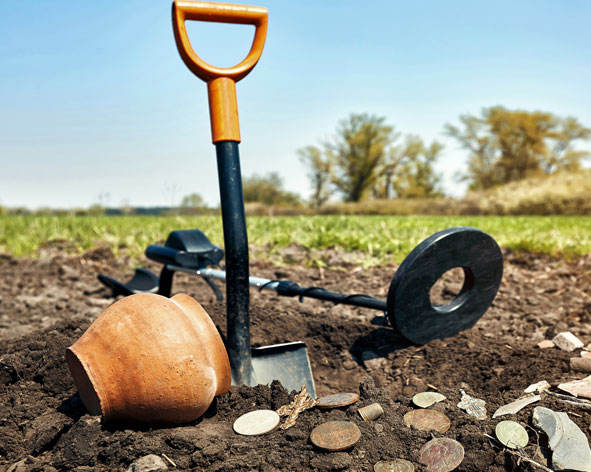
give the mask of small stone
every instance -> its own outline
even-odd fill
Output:
[[[580,352],[580,357],[585,358],[591,358],[591,352],[586,350],[584,350]]]
[[[543,381],[538,382],[527,387],[524,391],[524,393],[530,394],[531,393],[541,393],[546,390],[550,388],[550,384],[545,380],[541,380]]]
[[[127,472],[161,472],[168,471],[168,467],[160,456],[154,454],[150,454],[142,457],[138,459],[131,464],[127,470]]]
[[[554,347],[556,345],[550,340],[543,340],[537,344],[538,348],[542,349],[546,349]]]
[[[591,472],[591,449],[585,435],[571,419],[563,412],[556,412],[544,407],[535,407],[533,414],[533,424],[542,430],[547,434],[549,439],[548,444],[553,453],[552,456],[552,465],[555,470],[569,470],[581,472]]]
[[[269,410],[255,410],[241,416],[233,423],[233,428],[236,433],[249,436],[262,435],[274,430],[279,425],[280,417],[275,411]]]
[[[382,356],[371,350],[367,350],[362,352],[361,357],[363,363],[368,370],[383,370],[388,361]]]
[[[495,427],[495,433],[499,441],[504,445],[512,449],[523,448],[528,444],[529,438],[526,430],[519,423],[512,421],[502,421]]]
[[[577,372],[591,373],[591,357],[576,357],[570,359],[570,369]]]
[[[346,360],[343,364],[343,368],[346,370],[352,370],[359,366],[358,365],[355,361],[351,360]]]
[[[558,347],[562,350],[570,352],[582,347],[585,345],[577,337],[570,332],[562,332],[556,335],[552,340],[555,344]]]
[[[456,405],[464,411],[480,420],[485,420],[487,416],[487,411],[485,407],[486,402],[481,399],[474,398],[467,394],[464,390],[460,390],[462,396],[460,402]]]
[[[338,452],[331,454],[327,454],[317,455],[311,459],[310,464],[313,470],[324,472],[331,472],[335,471],[348,470],[353,463],[353,459],[349,453],[343,452]],[[276,468],[271,470],[277,470]]]
[[[542,400],[539,395],[534,395],[532,396],[524,397],[505,405],[501,407],[496,410],[492,417],[494,418],[505,415],[511,414],[515,414],[525,407],[532,403]]]
[[[581,380],[577,380],[561,384],[558,385],[558,388],[576,397],[580,397],[584,398],[591,399],[591,375]]]
[[[431,406],[436,403],[440,402],[446,399],[445,395],[435,392],[421,392],[413,396],[412,401],[415,406],[422,408],[427,408]]]

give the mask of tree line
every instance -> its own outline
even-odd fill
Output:
[[[298,150],[299,157],[308,170],[308,175],[313,191],[310,202],[313,207],[319,208],[335,193],[340,194],[344,202],[356,202],[370,198],[379,199],[433,197],[442,195],[441,178],[433,169],[444,145],[436,141],[427,144],[418,136],[410,134],[403,137],[387,124],[385,117],[367,114],[353,114],[340,121],[334,137],[318,146],[307,146]],[[572,117],[562,118],[546,112],[513,110],[498,106],[482,110],[481,116],[461,115],[459,125],[445,124],[444,133],[455,139],[468,153],[466,172],[457,174],[458,180],[467,181],[469,189],[487,189],[525,178],[580,170],[582,162],[591,156],[589,151],[576,150],[574,146],[577,142],[590,140],[591,130]]]

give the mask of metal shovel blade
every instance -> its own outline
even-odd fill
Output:
[[[288,343],[265,346],[256,348],[252,348],[252,365],[257,384],[269,384],[274,380],[279,380],[284,387],[289,391],[295,390],[299,391],[304,384],[312,398],[316,398],[314,380],[306,346],[304,342],[297,341]]]

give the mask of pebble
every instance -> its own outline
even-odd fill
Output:
[[[436,403],[440,402],[446,399],[445,395],[435,392],[421,392],[413,396],[412,401],[415,406],[422,408],[427,408],[431,406]]]
[[[555,470],[569,470],[581,472],[591,472],[591,450],[587,439],[585,435],[573,421],[563,412],[555,412],[547,408],[538,406],[534,409],[533,416],[533,424],[544,431],[549,437],[548,443],[552,453],[552,465]]]
[[[543,340],[537,344],[538,348],[542,349],[546,349],[554,347],[556,345],[550,340]]]
[[[591,352],[586,350],[584,350],[580,352],[580,357],[585,358],[591,358]]]
[[[415,469],[413,464],[407,460],[401,459],[396,459],[392,461],[380,461],[375,464],[373,468],[374,472],[414,472]]]
[[[166,464],[163,459],[159,456],[154,454],[150,454],[142,457],[138,459],[131,464],[127,470],[127,472],[163,472],[169,470]]]
[[[310,436],[311,442],[318,448],[329,451],[341,451],[349,448],[355,445],[359,440],[361,436],[361,432],[356,424],[348,421],[329,421],[318,426],[313,429]]]
[[[320,408],[338,408],[350,405],[358,401],[360,396],[356,393],[340,393],[322,397],[317,399],[318,402],[316,406]]]
[[[370,350],[366,350],[368,351],[363,351],[361,355],[361,359],[363,363],[368,370],[383,370],[384,366],[388,365],[388,360],[381,356],[375,352]]]
[[[570,369],[577,372],[591,373],[591,357],[576,357],[570,359]]]
[[[233,423],[233,428],[236,433],[249,436],[260,435],[265,434],[275,429],[279,425],[280,419],[279,415],[275,411],[269,410],[255,410],[241,416]]]
[[[562,350],[570,352],[576,349],[584,347],[584,343],[580,341],[577,337],[570,332],[562,332],[556,335],[552,340],[556,346]]]
[[[538,382],[527,387],[524,391],[524,393],[541,393],[546,390],[550,388],[550,384],[545,380],[541,380],[543,381]]]
[[[523,448],[529,443],[529,437],[527,431],[518,423],[514,421],[502,421],[495,427],[495,433],[499,441],[504,445],[512,449]]]
[[[464,456],[464,447],[458,442],[449,438],[435,438],[422,446],[419,452],[420,458],[420,462],[425,465],[428,472],[450,472],[459,466],[463,460]]]
[[[423,431],[435,431],[443,433],[449,430],[451,424],[449,418],[444,414],[436,410],[426,409],[422,409],[418,410],[412,410],[404,415],[403,420],[407,427],[413,427],[416,429]]]
[[[577,397],[581,396],[580,397],[584,398],[591,399],[591,375],[581,380],[577,380],[565,383],[559,384],[557,388]]]
[[[484,400],[480,399],[474,398],[467,394],[464,390],[460,390],[462,396],[460,402],[456,405],[464,411],[480,420],[485,420],[487,416],[487,411],[485,407],[486,403]]]
[[[494,418],[505,415],[511,414],[515,414],[525,407],[533,403],[541,400],[541,395],[534,395],[532,396],[524,397],[505,405],[501,407],[496,410],[492,417]]]

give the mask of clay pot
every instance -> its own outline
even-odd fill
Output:
[[[188,295],[178,294],[170,299],[156,294],[136,294],[117,301],[103,312],[88,329],[66,352],[67,362],[82,401],[91,414],[101,415],[108,420],[123,420],[175,424],[188,423],[200,417],[210,405],[215,396],[228,392],[231,381],[230,366],[227,353],[216,327],[201,305]]]

